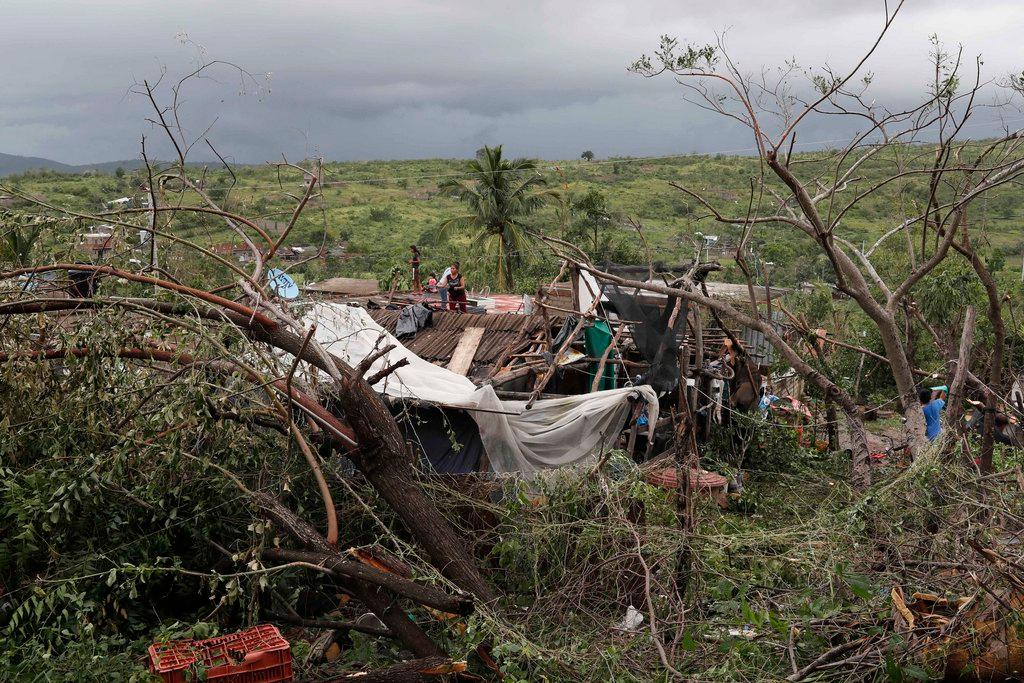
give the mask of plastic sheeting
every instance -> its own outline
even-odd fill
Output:
[[[525,409],[525,401],[501,401],[489,385],[478,387],[467,378],[434,365],[412,353],[373,320],[364,309],[329,302],[316,302],[304,317],[304,323],[317,325],[315,337],[327,350],[354,366],[379,349],[392,344],[396,347],[374,362],[366,374],[371,375],[403,358],[409,362],[374,385],[375,391],[395,398],[425,401],[442,406],[466,410],[476,423],[492,470],[499,473],[528,472],[580,464],[613,445],[631,412],[631,398],[647,401],[650,430],[657,421],[658,403],[654,390],[647,385],[537,401],[529,411]]]
[[[607,321],[599,320],[592,325],[584,329],[585,349],[587,356],[594,358],[600,358],[613,341],[613,335]],[[617,366],[609,363],[604,369],[598,387],[600,389],[611,389],[615,387],[616,371]],[[588,387],[591,386],[601,363],[595,362],[588,373]],[[615,359],[614,351],[609,355],[609,359]]]
[[[432,310],[420,302],[419,304],[407,306],[401,310],[396,326],[396,337],[415,335],[418,331],[431,323],[432,315]]]

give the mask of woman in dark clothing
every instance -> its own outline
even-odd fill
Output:
[[[453,311],[458,310],[463,313],[467,312],[467,304],[466,287],[465,282],[459,268],[459,262],[452,263],[451,272],[446,279],[446,284],[448,288],[449,309]]]

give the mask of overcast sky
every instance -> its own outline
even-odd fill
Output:
[[[756,71],[795,57],[803,67],[827,63],[843,74],[874,39],[882,20],[882,1],[866,0],[718,0],[714,2],[568,0],[507,2],[446,0],[163,1],[136,0],[3,0],[0,21],[0,151],[78,163],[138,157],[140,136],[153,136],[146,101],[127,93],[133,82],[184,75],[197,58],[197,45],[205,47],[207,59],[230,60],[261,76],[270,72],[269,91],[240,90],[237,76],[221,70],[220,78],[185,90],[181,110],[189,130],[196,135],[217,119],[209,138],[238,163],[320,154],[332,160],[469,156],[482,144],[504,143],[511,153],[553,159],[576,158],[586,148],[600,156],[742,151],[752,145],[749,133],[682,101],[680,88],[667,79],[648,80],[627,73],[625,67],[666,33],[703,43],[725,30],[732,55],[744,70]],[[879,102],[899,102],[922,90],[930,77],[928,35],[936,32],[953,48],[961,42],[967,55],[983,54],[985,77],[996,79],[1023,68],[1024,2],[910,0],[868,68],[877,75],[873,92]],[[799,138],[810,144],[845,132],[812,121]],[[979,137],[996,130],[982,120],[969,132]]]

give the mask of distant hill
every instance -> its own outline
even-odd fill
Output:
[[[32,170],[49,170],[64,173],[84,173],[90,171],[97,171],[112,173],[120,166],[128,170],[133,170],[142,166],[143,162],[139,159],[122,160],[78,165],[71,165],[44,158],[14,155],[0,153],[0,177],[24,172]]]
[[[64,172],[72,172],[74,167],[44,158],[12,155],[0,153],[0,176],[4,176],[31,170],[42,169]]]

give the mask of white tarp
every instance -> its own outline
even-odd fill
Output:
[[[330,302],[317,302],[304,317],[305,324],[317,324],[315,337],[327,350],[354,366],[377,350],[393,344],[395,348],[374,362],[366,374],[370,375],[403,358],[410,362],[373,386],[378,392],[397,398],[414,399],[466,410],[477,424],[492,469],[496,472],[529,472],[581,463],[613,445],[630,413],[630,397],[638,397],[648,403],[648,419],[651,430],[658,419],[657,395],[647,385],[537,401],[529,411],[525,409],[525,401],[504,401],[498,398],[491,386],[476,387],[470,379],[428,362],[411,352],[372,319],[364,309]]]

